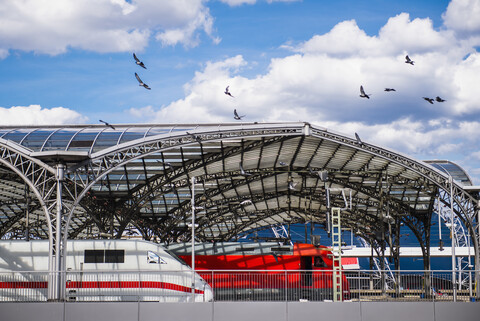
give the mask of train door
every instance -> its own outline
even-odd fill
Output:
[[[310,256],[302,256],[301,259],[301,270],[303,270],[301,277],[301,285],[304,286],[312,286],[312,257]]]

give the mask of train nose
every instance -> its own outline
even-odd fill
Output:
[[[205,302],[209,302],[213,301],[213,291],[210,285],[206,284],[204,292],[204,300]]]

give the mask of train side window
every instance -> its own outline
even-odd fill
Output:
[[[85,250],[84,253],[84,263],[104,263],[104,250]]]
[[[327,267],[327,266],[323,259],[319,256],[315,256],[314,259],[314,267],[320,267],[322,268]]]
[[[151,251],[148,251],[147,254],[147,262],[150,264],[166,264],[168,263],[164,260],[157,254]]]
[[[125,259],[125,250],[105,250],[105,263],[124,263]]]

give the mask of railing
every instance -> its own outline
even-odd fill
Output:
[[[197,271],[205,282],[198,278],[196,282],[195,302],[212,301],[333,301],[332,271],[326,270],[314,271]],[[343,271],[343,292],[342,301],[474,301],[478,294],[474,271],[456,272],[455,280],[467,280],[454,289],[452,281],[453,271],[387,271],[393,273],[394,279],[382,277],[382,271]],[[127,272],[80,272],[68,271],[65,275],[64,301],[71,302],[94,301],[146,301],[169,302],[192,302],[191,283],[191,271]],[[0,274],[0,301],[31,302],[47,301],[48,272],[13,272]]]
[[[67,271],[65,275],[64,301],[76,302],[81,301],[146,301],[169,302],[194,302],[212,301],[212,292],[210,286],[203,280],[197,277],[195,283],[195,291],[194,298],[192,298],[192,271],[138,271],[116,272],[111,271],[79,272]],[[9,273],[0,273],[0,301],[29,301],[34,302],[47,301],[48,281],[49,272],[13,272]]]

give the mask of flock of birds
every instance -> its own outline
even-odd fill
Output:
[[[434,102],[444,102],[447,101],[438,96],[436,98],[422,97],[423,99],[431,104],[434,104]],[[143,87],[148,90],[152,90],[147,84],[143,82],[137,73],[135,71],[135,77],[139,84],[139,86]],[[147,69],[144,63],[137,57],[135,53],[133,53],[133,57],[135,61],[136,65],[137,65],[145,69]],[[360,87],[360,97],[370,99],[371,94],[367,94],[364,89],[362,84]],[[247,115],[239,115],[236,109],[234,109],[233,114],[234,120],[241,120]],[[406,55],[405,59],[405,63],[409,64],[413,66],[415,62],[407,55]],[[229,89],[230,86],[227,86],[224,93],[232,98],[236,98],[232,94]],[[107,122],[102,120],[98,120],[103,123],[107,126],[115,130],[114,126]],[[355,134],[357,141],[361,146],[363,143],[360,139],[357,133]],[[394,88],[385,88],[384,91],[389,92],[396,91]],[[199,137],[193,134],[187,133],[190,135],[196,140],[199,141]]]
[[[447,101],[438,96],[435,97],[437,98],[422,97],[423,99],[427,101],[431,104],[434,104],[434,101],[439,102],[443,102]],[[366,94],[364,90],[363,86],[360,86],[360,97],[370,99],[370,95],[372,94]],[[405,59],[405,63],[409,64],[413,66],[415,62],[407,55],[406,55]],[[384,91],[388,92],[395,91],[397,91],[393,88],[385,88]]]
[[[243,115],[241,116],[238,114],[236,109],[234,109],[234,119],[236,120],[240,120],[244,117],[247,115]],[[229,90],[229,86],[227,86],[224,93],[229,96],[233,98],[235,98],[231,93]]]

